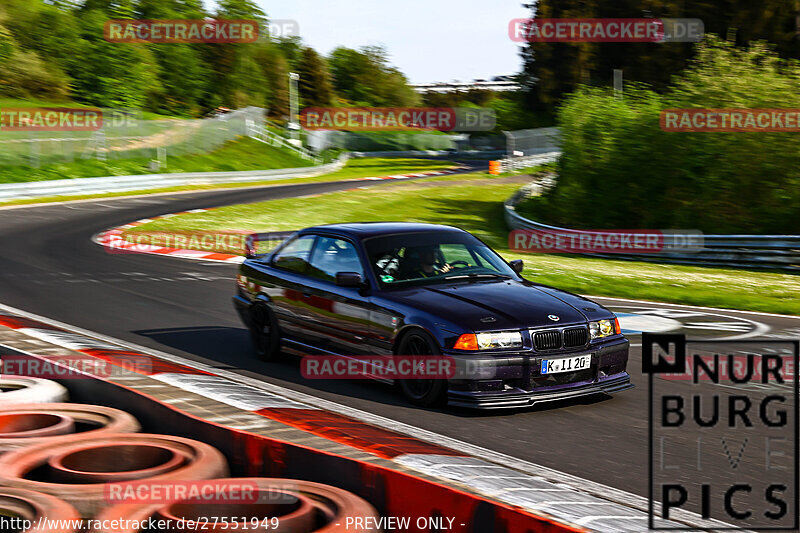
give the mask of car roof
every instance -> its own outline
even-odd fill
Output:
[[[352,236],[361,239],[376,236],[403,233],[425,232],[436,231],[443,231],[464,233],[464,230],[451,226],[423,223],[395,222],[361,222],[357,223],[342,223],[316,226],[307,228],[301,231],[301,233],[314,233],[321,232]]]

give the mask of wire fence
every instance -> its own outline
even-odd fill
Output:
[[[521,157],[556,151],[560,148],[560,132],[558,128],[552,127],[550,128],[542,128],[512,131],[505,131],[507,154],[510,157]]]
[[[0,165],[37,167],[44,165],[71,162],[80,159],[90,159],[105,160],[143,158],[164,161],[167,157],[209,152],[240,136],[245,135],[254,128],[264,127],[264,110],[256,107],[250,107],[212,118],[189,120],[176,119],[160,120],[142,120],[139,112],[115,109],[104,109],[102,127],[95,131],[0,131]]]
[[[361,152],[424,150],[487,150],[505,147],[509,158],[529,156],[550,152],[559,146],[559,133],[557,128],[544,128],[504,132],[505,136],[473,136],[419,133],[381,132],[303,131],[303,138],[311,154],[299,146],[290,145],[280,129],[270,128],[264,117],[264,109],[249,107],[213,118],[197,119],[143,120],[139,111],[119,109],[103,109],[102,127],[95,131],[7,131],[0,129],[0,165],[38,167],[45,165],[72,162],[79,159],[113,160],[118,159],[135,159],[158,160],[165,165],[168,157],[210,152],[239,136],[250,136],[277,146],[290,149],[307,159],[327,149]]]
[[[435,150],[453,150],[457,148],[456,139],[461,136],[438,134],[391,132],[351,132],[327,130],[310,130],[306,133],[306,142],[310,149],[316,153],[332,148],[347,151],[365,152],[380,151]]]

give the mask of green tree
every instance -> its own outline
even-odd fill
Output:
[[[3,26],[0,25],[0,65],[8,61],[17,50],[17,45],[10,31]]]
[[[288,62],[279,48],[273,44],[259,48],[256,59],[267,81],[268,89],[268,99],[267,104],[269,117],[279,120],[283,120],[290,114],[289,107]]]
[[[165,114],[173,114],[196,115],[202,112],[206,105],[208,95],[211,72],[207,65],[203,62],[202,57],[194,45],[186,44],[161,44],[152,46],[152,52],[158,64],[159,70],[160,91],[150,93],[148,109]]]
[[[331,104],[333,97],[333,90],[331,82],[331,78],[326,65],[322,57],[313,48],[307,47],[302,50],[302,56],[298,71],[300,76],[299,87],[300,96],[305,106],[327,106]]]
[[[45,63],[35,52],[15,50],[6,61],[0,60],[0,92],[3,96],[19,98],[36,98],[48,100],[66,100],[69,94],[68,77],[56,67]]]
[[[354,105],[375,106],[413,106],[419,104],[420,98],[408,84],[407,78],[397,69],[390,65],[385,47],[371,46],[356,50],[344,47],[338,47],[331,54],[329,61],[335,89],[339,97]]]
[[[265,106],[269,90],[267,81],[257,59],[258,51],[267,43],[257,42],[255,43],[241,43],[207,44],[202,47],[203,59],[209,66],[213,74],[210,78],[209,87],[209,97],[206,102],[207,107],[211,108],[221,105],[232,107],[241,107],[250,105]],[[238,19],[257,20],[263,33],[267,19],[266,15],[253,0],[223,0],[218,3],[216,17],[222,19]]]
[[[80,9],[84,12],[102,11],[111,18],[118,19],[134,19],[136,10],[134,0],[85,0]]]
[[[752,43],[747,50],[711,37],[698,46],[692,63],[663,95],[636,83],[626,88],[624,99],[617,98],[608,89],[585,87],[566,98],[558,116],[563,138],[557,186],[542,198],[533,200],[533,208],[543,222],[586,228],[696,228],[708,233],[745,233],[800,234],[800,172],[796,163],[800,154],[800,140],[795,133],[710,133],[664,132],[659,125],[661,111],[670,108],[794,108],[800,89],[800,62],[782,59],[763,42]]]
[[[299,69],[302,59],[302,55],[304,47],[301,38],[298,36],[291,36],[287,37],[280,37],[273,41],[288,62],[288,66],[292,71],[296,71]]]
[[[255,1],[251,0],[218,0],[217,17],[227,19],[245,19],[249,20],[253,19],[258,21],[262,26],[267,22],[267,18],[263,10],[259,7]]]
[[[161,90],[150,94],[148,109],[165,114],[173,114],[196,115],[202,112],[207,104],[211,73],[202,56],[202,44],[152,44],[150,48],[159,66],[159,79],[161,83]],[[136,16],[143,19],[200,19],[206,16],[202,3],[198,0],[139,0],[136,6]]]
[[[77,57],[70,62],[69,73],[73,79],[73,92],[78,99],[104,107],[120,107],[143,108],[148,101],[152,101],[151,95],[157,95],[162,89],[157,61],[146,44],[122,44],[106,42],[102,37],[103,26],[107,17],[101,10],[82,12],[80,20],[83,38],[80,43]]]
[[[548,43],[534,42],[525,44],[521,51],[524,62],[523,81],[528,89],[527,105],[535,109],[553,112],[562,98],[582,84],[605,86],[611,83],[614,69],[623,69],[625,80],[645,82],[661,93],[667,89],[673,76],[686,66],[696,50],[692,43]],[[705,0],[698,2],[685,2],[681,0],[535,0],[531,5],[531,17],[538,18],[698,18],[704,22],[705,33],[718,35],[724,38],[732,37],[737,46],[744,47],[755,40],[766,40],[774,44],[779,55],[789,58],[800,58],[799,20],[800,5],[794,0]]]
[[[138,0],[136,7],[136,17],[143,19],[167,19],[171,18],[200,19],[207,15],[200,0]]]
[[[54,61],[63,70],[69,70],[70,63],[81,60],[77,54],[82,41],[81,30],[79,20],[74,11],[64,7],[46,4],[39,0],[4,0],[8,15],[5,25],[11,32],[21,48],[35,52],[46,62]]]

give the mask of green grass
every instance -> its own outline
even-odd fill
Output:
[[[14,200],[0,203],[0,207],[46,203],[144,195],[219,189],[228,189],[250,187],[281,186],[293,184],[317,182],[336,181],[366,177],[413,173],[451,168],[453,164],[449,162],[414,159],[384,158],[364,158],[362,159],[351,159],[342,170],[336,172],[318,176],[251,182],[229,183],[202,185],[191,185],[144,190],[84,195],[44,197]]]
[[[529,279],[579,293],[716,307],[800,315],[800,277],[786,274],[595,259],[582,257],[517,253],[508,250],[508,230],[504,223],[502,202],[520,186],[520,178],[494,177],[482,173],[405,183],[395,183],[359,191],[339,192],[304,198],[296,198],[225,207],[209,212],[177,216],[138,227],[138,231],[157,230],[227,230],[240,229],[252,231],[289,230],[324,223],[355,221],[404,220],[455,225],[474,233],[496,249],[507,259],[524,259],[526,266],[524,275]]]
[[[352,158],[342,170],[326,175],[326,177],[332,180],[365,177],[376,177],[399,174],[404,174],[446,169],[454,167],[453,162],[410,158]]]
[[[167,167],[159,172],[166,173],[224,171],[247,171],[308,166],[313,164],[291,153],[248,138],[242,138],[228,142],[217,150],[208,153],[173,157],[167,157]],[[0,166],[0,183],[6,183],[106,176],[136,175],[152,173],[148,167],[149,158],[135,158],[101,161],[94,159],[79,159],[73,162],[47,165],[36,168],[17,166]]]

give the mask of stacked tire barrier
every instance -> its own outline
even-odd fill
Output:
[[[135,432],[140,429],[139,423],[129,414],[119,410],[101,406],[61,403],[4,405],[0,409],[0,453],[16,449],[62,440],[57,437],[78,433],[83,439],[100,435]]]
[[[217,374],[212,367],[186,363],[120,346],[22,314],[0,312],[0,358],[4,369],[32,369],[35,376],[53,377],[68,388],[71,402],[101,405],[133,414],[146,433],[187,436],[217,448],[225,456],[232,478],[223,478],[222,480],[176,482],[181,487],[197,483],[206,486],[225,479],[280,479],[283,500],[295,493],[295,503],[275,502],[276,492],[255,489],[267,501],[239,502],[228,509],[217,505],[214,520],[221,519],[223,531],[231,513],[242,514],[240,503],[267,504],[251,510],[238,518],[256,516],[280,517],[280,523],[309,523],[309,505],[302,504],[300,494],[312,503],[314,520],[310,530],[335,531],[453,531],[454,533],[587,533],[579,521],[598,520],[610,524],[620,513],[646,518],[640,511],[570,489],[565,489],[573,497],[590,503],[593,515],[584,511],[558,513],[534,509],[529,492],[537,495],[541,484],[555,488],[553,483],[415,437],[316,407]],[[161,509],[168,505],[164,496],[153,501],[117,496],[105,500],[103,510],[90,520],[107,515],[110,509],[123,505],[117,511],[149,505],[152,518],[187,516],[187,530],[210,530],[208,522],[198,523],[192,519],[199,509],[212,514],[196,501],[182,501],[195,506]],[[85,456],[49,459],[32,470],[24,468],[20,477],[29,481],[64,483],[52,477],[66,470],[86,473]],[[362,504],[359,517],[329,495],[312,495],[301,484],[322,484],[339,494],[349,494]],[[175,465],[175,455],[154,451],[148,454],[153,460],[138,465],[140,469]],[[130,525],[142,533],[170,529],[148,522],[147,526]],[[120,485],[150,484],[147,479],[105,484],[112,489]],[[65,434],[61,438],[77,439],[88,427],[78,427],[74,434]],[[84,521],[88,533],[103,526]],[[39,426],[55,425],[56,421],[41,420]],[[271,523],[266,530],[286,530]],[[115,472],[120,468],[115,464],[103,469]],[[625,531],[639,531],[638,523]]]
[[[218,521],[215,527],[213,518],[219,518],[215,511],[203,505],[182,503],[138,505],[119,505],[108,508],[96,517],[99,521],[107,523],[124,523],[139,522],[156,517],[184,527],[179,531],[192,531],[191,524],[205,524],[204,530],[213,532],[235,530],[268,530],[301,533],[319,532],[332,533],[348,531],[379,531],[370,527],[347,527],[347,519],[378,519],[375,510],[364,500],[344,490],[314,482],[263,478],[243,478],[239,479],[222,479],[217,481],[229,483],[235,482],[252,484],[257,487],[257,497],[254,503],[227,505],[224,511],[233,521]],[[98,529],[95,533],[139,533],[136,529]]]
[[[59,384],[53,381],[43,379],[20,376],[5,376],[0,374],[0,406],[23,403],[61,402],[66,400],[68,394],[66,388]]]
[[[80,518],[77,511],[72,506],[56,497],[45,494],[0,486],[0,517],[5,517],[9,519],[16,518],[38,525],[24,533],[72,533],[78,530],[68,525],[61,527],[50,525],[59,523],[68,524]],[[40,520],[45,517],[52,521],[46,528],[38,527]]]
[[[53,381],[15,376],[3,376],[0,409],[0,522],[0,530],[16,533],[72,533],[85,530],[85,524],[94,524],[89,531],[97,533],[145,533],[148,519],[170,524],[169,531],[223,531],[233,529],[288,531],[298,533],[351,531],[372,532],[378,519],[377,511],[365,500],[345,490],[314,482],[288,479],[258,478],[231,478],[228,459],[216,448],[200,441],[178,436],[140,433],[140,423],[127,412],[105,406],[65,403],[67,390]],[[190,485],[195,482],[224,487],[236,484],[251,487],[248,500],[197,502],[181,492],[145,501],[114,500],[112,488],[134,488],[142,485],[157,486]],[[35,403],[37,390],[58,403]],[[5,397],[15,398],[18,393],[30,403],[5,403]],[[362,526],[353,526],[356,516]]]

